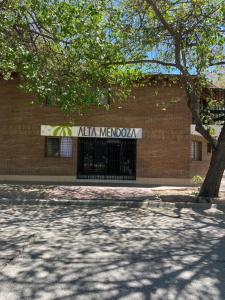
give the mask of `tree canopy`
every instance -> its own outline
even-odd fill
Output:
[[[203,195],[218,195],[220,181],[225,167],[225,124],[217,141],[211,136],[210,129],[205,126],[199,108],[202,93],[207,84],[206,74],[213,72],[217,74],[219,67],[224,73],[225,59],[225,0],[93,0],[1,0],[0,5],[0,73],[8,80],[14,72],[20,74],[22,86],[29,92],[36,94],[41,101],[45,101],[58,106],[65,112],[83,111],[89,105],[100,105],[103,98],[109,96],[113,99],[126,97],[134,84],[134,80],[147,74],[158,73],[175,73],[180,75],[180,82],[186,93],[187,105],[190,110],[198,132],[211,144],[213,151],[210,167],[201,191]],[[207,97],[207,106],[212,107],[216,104],[212,97]]]
[[[224,47],[225,37],[224,33],[225,29],[224,23],[225,13],[225,6],[224,1],[218,0],[207,1],[203,0],[186,0],[182,1],[172,0],[160,0],[156,1],[152,0],[130,0],[120,2],[125,13],[123,17],[126,21],[127,26],[132,36],[135,33],[141,37],[142,52],[145,59],[142,63],[153,63],[164,66],[176,68],[181,74],[196,74],[201,75],[205,73],[209,67],[220,65],[225,65],[225,56]],[[149,56],[151,58],[148,62]]]
[[[13,72],[17,72],[23,80],[23,86],[27,91],[37,94],[39,99],[59,106],[64,111],[79,111],[89,105],[101,103],[101,99],[108,93],[112,96],[122,97],[128,94],[132,80],[146,73],[167,72],[188,75],[195,74],[202,78],[213,68],[225,65],[224,43],[225,37],[224,33],[225,3],[220,0],[184,0],[180,1],[174,0],[97,0],[93,1],[87,0],[5,0],[0,3],[0,70],[5,78],[9,78]]]
[[[115,66],[107,63],[111,61],[121,61],[127,54],[127,48],[117,42],[116,31],[112,35],[113,27],[118,23],[120,12],[116,10],[112,13],[110,9],[111,4],[107,1],[73,0],[69,1],[29,0],[5,0],[0,5],[0,70],[6,79],[16,72],[22,79],[22,85],[28,92],[35,93],[42,102],[47,100],[51,104],[57,104],[64,112],[73,111],[82,111],[87,105],[100,104],[103,97],[116,95],[122,97],[128,93],[132,78],[136,78],[139,72],[129,67]],[[117,85],[117,89],[110,88]]]

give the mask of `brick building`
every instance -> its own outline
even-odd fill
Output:
[[[17,180],[67,182],[73,182],[81,180],[108,180],[112,181],[121,180],[150,184],[189,184],[194,174],[204,175],[207,169],[210,157],[210,150],[205,140],[194,131],[191,116],[186,104],[185,94],[178,82],[171,85],[166,79],[158,81],[154,84],[147,84],[143,87],[136,88],[129,99],[121,103],[112,103],[108,111],[102,108],[95,108],[81,116],[76,116],[72,119],[63,115],[57,108],[42,104],[28,105],[33,98],[18,88],[18,79],[7,81],[0,79],[1,122],[0,149],[1,160],[0,169],[0,181]],[[71,120],[75,122],[73,126],[66,126]]]

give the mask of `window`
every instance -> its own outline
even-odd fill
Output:
[[[193,161],[201,161],[202,159],[202,142],[196,141],[192,141],[191,157]]]
[[[50,157],[59,157],[60,155],[60,139],[58,138],[47,138],[47,156]]]
[[[67,158],[72,157],[72,138],[68,137],[60,137],[62,138],[54,137],[47,137],[46,146],[46,156],[51,157],[62,157]]]
[[[68,137],[63,137],[61,138],[60,151],[60,156],[63,157],[72,157],[72,138]]]

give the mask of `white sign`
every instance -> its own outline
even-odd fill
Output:
[[[41,135],[44,136],[64,136],[79,137],[112,138],[137,139],[141,139],[142,137],[142,129],[140,128],[121,128],[105,127],[101,127],[79,126],[59,126],[41,125]]]

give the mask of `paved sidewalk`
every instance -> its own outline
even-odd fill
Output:
[[[225,199],[214,200],[213,204],[207,203],[196,203],[196,198],[197,188],[189,187],[144,187],[120,187],[98,186],[81,186],[59,185],[21,184],[0,184],[0,204],[8,204],[41,205],[62,205],[60,206],[75,205],[102,206],[117,206],[147,208],[147,207],[156,208],[163,208],[180,209],[184,208],[197,209],[203,211],[207,214],[218,215],[224,215],[225,211]]]
[[[42,199],[57,199],[80,200],[95,200],[99,199],[104,200],[125,200],[129,199],[138,200],[143,200],[147,199],[154,200],[156,199],[155,193],[151,188],[137,187],[119,187],[97,186],[79,186],[57,185],[51,185],[21,184],[0,184],[0,198],[31,199],[37,198]]]
[[[55,184],[9,183],[4,184],[0,184],[0,200],[3,199],[51,199],[84,200],[129,200],[131,199],[135,201],[152,200],[160,200],[164,202],[187,202],[194,203],[198,187],[166,186],[129,186],[116,186],[82,185],[65,185]],[[220,195],[225,203],[225,176],[221,184]]]
[[[1,203],[9,201],[18,203],[22,201],[27,203],[34,204],[41,201],[42,203],[47,202],[51,204],[79,203],[99,203],[107,205],[118,204],[124,205],[126,201],[131,202],[139,206],[142,202],[155,203],[195,203],[196,192],[196,188],[188,187],[167,187],[169,186],[151,187],[147,186],[145,187],[129,186],[123,187],[113,186],[91,186],[79,185],[81,186],[73,185],[58,185],[54,184],[50,185],[40,184],[25,184],[20,183],[16,184],[0,184],[0,199]]]

